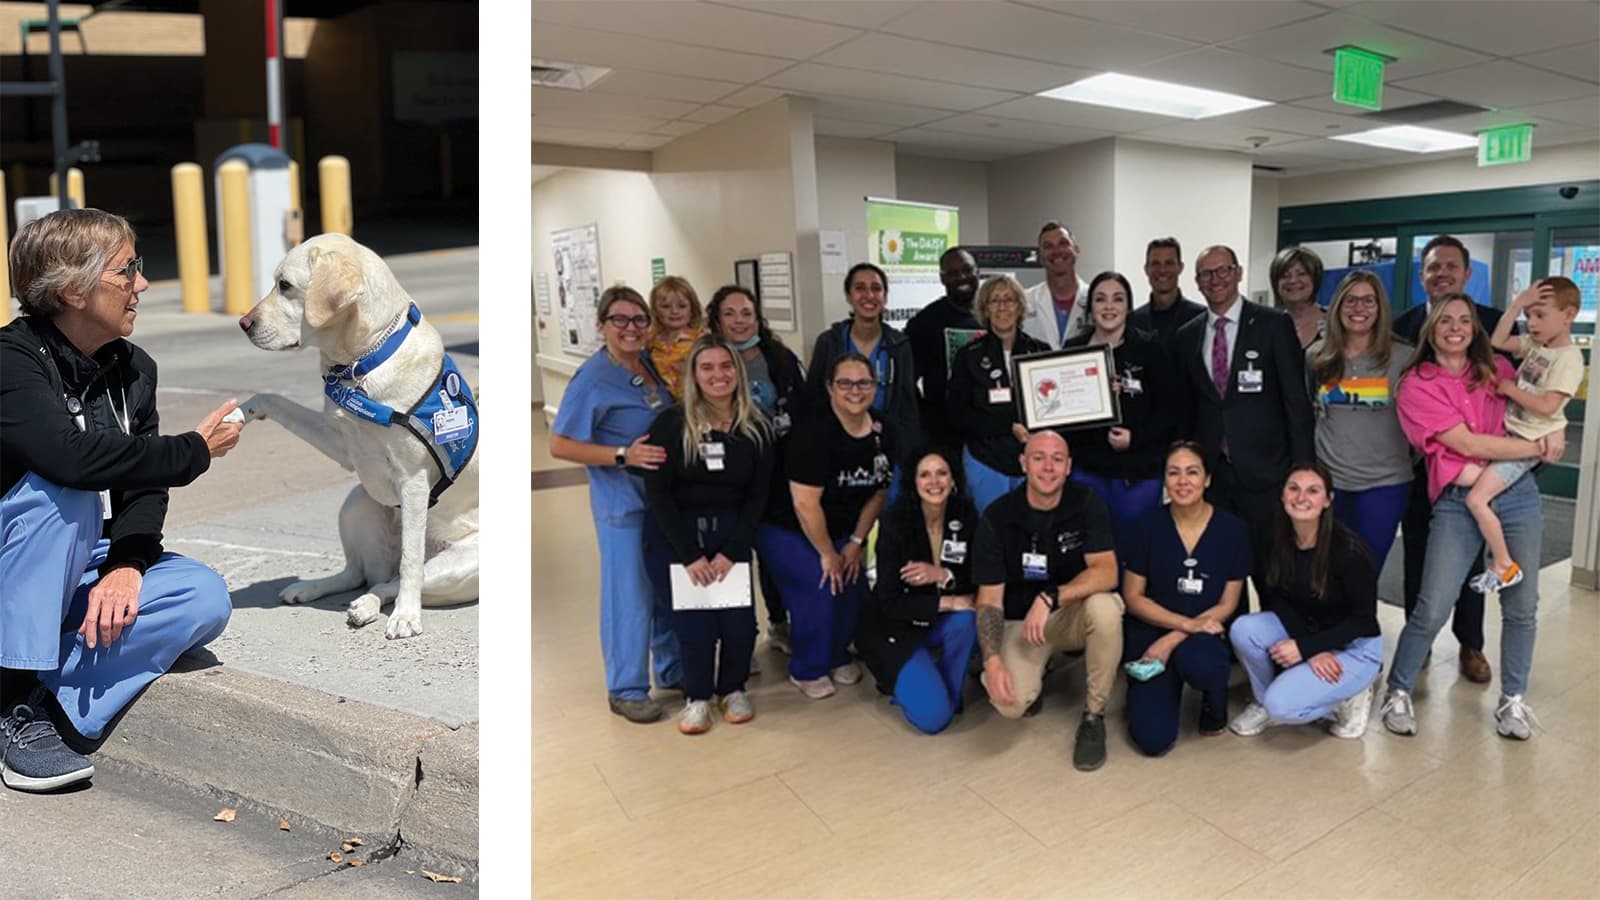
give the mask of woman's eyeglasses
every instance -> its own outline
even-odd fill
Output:
[[[852,391],[867,391],[876,388],[876,381],[872,379],[851,380],[847,379],[835,379],[832,383],[836,389],[847,392]]]
[[[135,257],[122,267],[113,268],[104,270],[104,273],[118,273],[122,275],[130,282],[134,282],[138,276],[142,274],[144,265],[142,257]]]
[[[621,330],[631,327],[637,330],[642,330],[648,327],[650,323],[649,317],[643,315],[629,316],[618,314],[614,314],[606,317],[604,321]]]

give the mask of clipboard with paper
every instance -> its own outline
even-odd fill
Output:
[[[704,586],[695,585],[689,575],[686,567],[680,564],[672,564],[669,569],[671,582],[672,604],[673,611],[687,611],[743,608],[752,606],[752,583],[749,563],[737,562],[723,579]]]

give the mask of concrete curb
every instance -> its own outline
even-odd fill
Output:
[[[453,731],[434,721],[220,666],[191,671],[176,671],[158,680],[129,711],[98,754],[185,783],[226,792],[267,807],[291,812],[336,831],[389,836],[397,847],[402,841],[424,852],[445,855],[476,868],[478,856],[478,729],[475,724]]]

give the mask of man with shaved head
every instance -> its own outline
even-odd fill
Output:
[[[983,683],[995,708],[1008,719],[1038,712],[1046,663],[1055,650],[1085,650],[1087,675],[1086,701],[1074,744],[1073,765],[1084,772],[1100,768],[1105,759],[1104,711],[1122,652],[1122,600],[1114,593],[1119,577],[1108,511],[1093,490],[1068,480],[1072,464],[1067,441],[1058,433],[1043,430],[1031,436],[1020,458],[1026,483],[992,503],[980,520],[974,546],[973,577],[978,586],[977,617],[983,664]]]

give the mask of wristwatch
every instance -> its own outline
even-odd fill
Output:
[[[864,538],[851,533],[849,540],[852,544],[859,546],[864,546]]]
[[[615,465],[618,467],[625,467],[627,463],[627,449],[624,445],[616,448],[614,455]]]
[[[1053,612],[1058,610],[1060,601],[1058,593],[1054,590],[1040,591],[1040,596],[1045,598],[1049,610]]]

